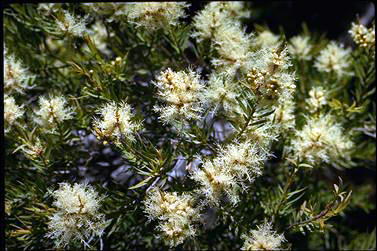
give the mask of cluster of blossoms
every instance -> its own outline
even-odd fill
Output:
[[[208,83],[208,87],[204,93],[205,99],[211,104],[217,106],[222,104],[225,111],[231,111],[235,103],[235,99],[237,95],[235,91],[237,87],[236,83],[232,80],[232,75],[227,72],[213,72],[209,77]]]
[[[258,47],[276,47],[278,44],[279,40],[279,36],[274,34],[270,30],[266,29],[266,30],[261,31],[257,34],[253,40],[253,43]]]
[[[104,214],[99,213],[100,203],[103,198],[98,196],[98,194],[91,185],[83,184],[75,184],[72,186],[67,183],[61,183],[59,189],[51,193],[55,200],[56,201],[52,204],[58,208],[55,213],[50,217],[50,221],[48,224],[50,231],[47,236],[56,240],[57,246],[65,246],[72,242],[77,240],[89,247],[88,243],[94,235],[101,236],[104,230],[110,222],[105,220]]]
[[[277,125],[278,129],[282,132],[292,131],[295,127],[295,111],[294,113],[295,108],[295,104],[293,100],[287,100],[276,108],[273,114],[271,114],[271,121]]]
[[[249,12],[243,10],[241,2],[211,2],[205,6],[205,7],[199,14],[194,17],[194,25],[196,30],[192,36],[196,38],[198,42],[206,39],[210,39],[213,47],[217,49],[219,56],[220,57],[212,59],[212,64],[222,71],[225,70],[230,70],[234,73],[247,59],[246,55],[250,48],[251,42],[251,34],[246,34],[242,28],[242,26],[239,17],[249,17]]]
[[[289,52],[299,60],[303,60],[306,61],[311,60],[312,56],[311,55],[311,51],[313,47],[313,46],[310,42],[310,37],[308,36],[295,36],[290,39],[290,43],[288,47]]]
[[[166,192],[162,191],[158,188],[154,187],[149,190],[146,196],[145,203],[145,210],[150,219],[156,219],[160,221],[158,228],[164,235],[165,239],[170,246],[175,246],[183,242],[185,239],[194,237],[197,234],[196,229],[193,225],[193,222],[198,221],[200,217],[199,209],[192,206],[194,201],[192,196],[184,193],[179,195],[175,192]]]
[[[47,129],[55,130],[57,126],[65,120],[71,119],[73,114],[73,109],[70,107],[66,107],[67,101],[64,96],[49,97],[51,98],[41,97],[39,99],[39,103],[40,109],[35,112],[37,116],[36,118],[36,122],[43,127]]]
[[[102,118],[101,120],[97,118],[94,121],[93,126],[98,138],[105,139],[111,139],[115,138],[117,140],[116,143],[121,139],[125,139],[132,140],[134,139],[133,133],[141,128],[141,124],[133,120],[133,117],[131,111],[131,106],[125,102],[117,103],[114,101],[103,105],[99,110],[101,112]]]
[[[159,90],[157,95],[168,104],[164,106],[155,106],[155,111],[160,112],[160,117],[162,121],[166,123],[179,124],[183,121],[194,119],[195,120],[200,118],[202,109],[201,103],[201,99],[204,86],[200,79],[200,75],[191,69],[184,71],[174,72],[169,68],[166,70],[161,72],[156,82],[153,82]]]
[[[192,175],[192,179],[200,183],[201,187],[198,193],[205,195],[205,199],[211,204],[218,205],[224,195],[234,204],[239,203],[238,192],[241,185],[244,189],[246,187],[244,180],[249,182],[253,181],[255,177],[262,175],[262,171],[264,160],[268,158],[268,152],[257,143],[257,141],[248,140],[241,143],[236,143],[230,144],[223,148],[220,147],[219,154],[212,160],[205,160],[201,169],[196,170]]]
[[[24,113],[23,106],[18,106],[15,101],[13,97],[12,97],[5,95],[4,98],[4,112],[5,130],[6,134],[10,129],[10,128],[16,121],[18,119],[22,117]]]
[[[329,162],[338,158],[341,156],[346,156],[347,151],[351,149],[353,145],[352,141],[344,134],[340,125],[335,122],[335,118],[328,114],[324,115],[320,114],[319,118],[314,116],[307,119],[307,123],[301,130],[297,132],[297,137],[292,140],[292,146],[294,151],[301,161],[306,161],[313,165],[319,163],[320,161]]]
[[[183,10],[191,5],[184,2],[146,2],[142,3],[132,3],[128,4],[126,11],[127,18],[130,22],[134,23],[138,26],[143,26],[150,30],[155,30],[163,27],[170,26],[174,26],[178,24],[178,19],[185,16],[185,11]]]
[[[326,92],[323,87],[319,86],[318,87],[314,87],[309,91],[309,95],[310,97],[306,101],[308,105],[308,111],[316,112],[316,111],[320,110],[320,109],[322,106],[327,104],[327,100],[328,100]]]
[[[245,67],[247,73],[246,80],[246,84],[258,98],[261,104],[267,103],[275,107],[277,107],[287,101],[292,99],[296,88],[294,72],[290,72],[289,69],[292,65],[289,57],[287,48],[282,49],[274,47],[270,48],[263,48],[255,52],[249,53],[248,57],[249,57],[248,61]]]
[[[227,2],[212,2],[208,3],[205,7],[199,14],[194,17],[194,25],[196,29],[192,36],[196,38],[199,41],[206,39],[214,38],[222,35],[217,31],[221,26],[225,25],[231,21],[236,21],[240,17],[249,17],[250,12],[245,9],[242,2]]]
[[[26,68],[24,68],[20,62],[13,56],[9,55],[4,57],[4,91],[6,94],[19,93],[23,94],[25,89],[32,88],[29,84],[31,79],[32,80],[34,76],[28,72]]]
[[[349,32],[351,35],[354,42],[361,47],[366,48],[374,48],[375,46],[375,27],[374,25],[368,29],[368,28],[361,24],[358,24],[352,23],[352,26]]]
[[[87,17],[81,18],[76,17],[68,11],[64,11],[62,16],[61,14],[56,21],[58,30],[63,33],[75,36],[82,36],[83,32],[87,29],[86,28]]]
[[[214,2],[208,3],[205,7],[194,19],[194,23],[196,30],[193,36],[200,40],[213,37],[217,31],[216,29],[225,24],[231,20],[236,21],[240,18],[248,18],[250,15],[250,11],[244,8],[244,2],[228,2],[224,1],[220,2]]]
[[[259,226],[257,226],[257,230],[251,230],[249,235],[244,234],[240,237],[245,240],[244,244],[241,250],[277,250],[282,248],[282,244],[285,240],[284,235],[282,234],[277,234],[276,232],[272,231],[272,225],[266,222],[265,223]]]
[[[337,45],[333,40],[326,47],[326,48],[321,51],[319,56],[317,57],[314,65],[318,71],[328,73],[334,73],[339,78],[352,74],[350,69],[351,63],[351,49],[349,48],[346,49],[341,46]]]

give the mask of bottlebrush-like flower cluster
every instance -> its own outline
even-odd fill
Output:
[[[11,55],[4,56],[4,92],[7,94],[19,93],[23,94],[25,90],[31,88],[30,81],[35,77],[27,71],[27,69],[22,66],[21,62]]]
[[[57,209],[55,213],[50,217],[50,221],[48,224],[50,231],[47,236],[53,239],[55,239],[57,246],[65,246],[74,241],[78,240],[87,246],[92,236],[101,236],[105,227],[107,226],[109,222],[105,220],[104,214],[99,213],[100,203],[103,198],[99,197],[97,192],[89,185],[85,184],[74,184],[73,186],[67,183],[61,183],[58,190],[51,192],[51,195],[55,198],[55,202],[53,204]]]
[[[352,23],[352,26],[349,32],[351,35],[354,42],[361,47],[366,48],[373,48],[375,45],[375,27],[374,25],[368,29],[368,28],[361,24]]]
[[[290,44],[288,45],[288,49],[290,53],[300,60],[310,60],[312,57],[311,53],[312,51],[313,46],[310,42],[310,37],[308,36],[295,36],[290,39]]]
[[[116,143],[122,139],[133,140],[134,138],[133,133],[142,128],[139,122],[135,121],[131,112],[131,106],[125,102],[117,103],[113,101],[102,106],[99,110],[101,114],[102,119],[95,118],[93,125],[96,135],[101,139],[115,139]]]
[[[5,132],[7,132],[9,131],[11,126],[15,123],[15,121],[23,116],[24,112],[23,108],[22,106],[18,106],[15,101],[14,98],[6,95],[4,98],[4,114],[5,128]]]
[[[157,81],[153,82],[158,88],[158,93],[159,98],[165,101],[167,105],[161,106],[156,106],[155,110],[160,113],[161,120],[166,123],[179,124],[183,121],[195,119],[193,120],[200,119],[202,110],[201,103],[202,93],[204,86],[200,78],[199,74],[190,69],[186,71],[173,72],[169,67],[167,70],[161,72],[157,79]]]
[[[329,162],[342,156],[346,156],[348,151],[352,148],[353,144],[348,135],[345,135],[340,124],[336,123],[334,117],[328,114],[324,115],[322,114],[318,117],[313,116],[307,119],[306,125],[301,130],[297,132],[297,138],[292,140],[292,145],[295,153],[299,156],[300,160],[309,162],[311,164],[318,164],[320,161]]]
[[[350,69],[351,63],[350,52],[352,51],[348,48],[347,50],[333,41],[331,41],[326,47],[326,48],[321,51],[319,56],[316,58],[315,65],[318,71],[328,73],[333,73],[339,78],[352,74]]]
[[[156,30],[156,29],[172,25],[174,26],[178,24],[179,18],[184,17],[185,13],[184,9],[190,6],[190,5],[184,2],[146,2],[142,3],[134,3],[128,5],[127,15],[127,19],[131,22],[136,24],[136,26],[143,26],[150,30]]]
[[[263,224],[258,226],[256,230],[251,230],[249,235],[244,234],[242,237],[245,241],[245,242],[241,250],[276,250],[281,249],[281,246],[285,239],[283,234],[277,234],[276,232],[272,231],[272,227],[271,224],[267,222]]]
[[[148,191],[144,202],[145,206],[145,211],[150,219],[158,219],[160,222],[158,228],[163,234],[167,242],[171,246],[175,246],[183,242],[185,239],[193,237],[198,233],[193,223],[199,219],[199,209],[193,207],[194,200],[191,195],[184,193],[179,195],[175,192],[166,192],[162,191],[158,188],[153,188]]]
[[[55,96],[50,98],[42,97],[39,98],[39,103],[40,109],[34,113],[37,115],[36,122],[42,126],[47,129],[55,130],[58,126],[60,122],[61,124],[64,120],[68,120],[73,118],[73,109],[66,106],[67,102],[64,96]]]

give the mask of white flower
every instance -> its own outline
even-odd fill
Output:
[[[222,104],[226,112],[233,110],[234,102],[235,104],[235,99],[237,95],[236,91],[237,84],[232,80],[232,76],[226,72],[221,72],[219,73],[212,73],[209,78],[208,82],[209,86],[203,94],[208,101],[213,105],[218,105]]]
[[[219,54],[219,58],[215,58],[210,62],[214,65],[219,68],[223,67],[232,69],[234,75],[236,69],[242,66],[246,63],[247,58],[247,54],[250,48],[251,38],[252,34],[246,34],[242,28],[241,23],[237,20],[234,21],[228,20],[217,28],[213,38],[213,45],[217,50]]]
[[[314,65],[318,71],[323,72],[329,73],[334,72],[338,78],[348,75],[352,74],[350,69],[351,63],[351,59],[350,57],[351,53],[351,49],[345,49],[341,46],[339,46],[333,41],[328,44],[326,48],[321,51],[319,56],[317,57]]]
[[[158,228],[163,233],[163,237],[170,246],[175,246],[181,243],[186,239],[196,235],[196,231],[192,224],[193,221],[199,220],[199,212],[198,208],[193,208],[192,206],[194,198],[190,195],[185,193],[179,195],[175,192],[168,192],[160,191],[160,188],[153,187],[148,191],[144,202],[145,206],[145,211],[150,219],[157,219],[161,221]]]
[[[82,34],[86,29],[86,21],[87,17],[82,18],[78,18],[74,16],[74,15],[67,11],[64,11],[64,16],[61,16],[60,19],[57,19],[57,26],[60,31],[64,33],[67,33],[74,36],[82,36]]]
[[[67,183],[61,183],[59,189],[53,192],[50,192],[55,199],[53,205],[57,207],[57,211],[53,215],[49,217],[50,221],[48,224],[49,232],[46,236],[55,239],[56,244],[58,247],[65,246],[72,242],[72,241],[79,240],[84,244],[88,246],[88,243],[94,235],[101,236],[109,221],[105,221],[104,215],[99,213],[100,203],[103,197],[99,197],[97,192],[90,185],[84,184],[74,184],[73,186]]]
[[[52,194],[56,200],[53,204],[55,206],[60,210],[68,214],[78,213],[82,213],[95,214],[98,210],[100,206],[99,202],[100,202],[102,198],[98,198],[98,193],[90,186],[86,184],[79,184],[75,183],[72,187],[69,183],[61,183],[60,188],[52,193]]]
[[[99,110],[101,112],[102,118],[101,120],[95,119],[94,123],[94,127],[99,137],[110,137],[114,136],[118,138],[123,137],[133,140],[134,138],[133,133],[140,129],[141,125],[133,120],[131,110],[131,106],[125,102],[122,102],[118,104],[114,101],[103,105]]]
[[[30,80],[34,77],[34,76],[27,71],[18,60],[16,60],[14,56],[10,55],[11,56],[5,56],[4,59],[4,91],[6,94],[10,94],[16,92],[23,94],[25,89],[26,89],[33,87],[29,85]]]
[[[299,156],[302,161],[307,161],[312,164],[317,164],[321,161],[327,162],[338,158],[341,156],[347,156],[347,152],[352,148],[353,144],[347,135],[343,131],[340,124],[336,123],[334,117],[328,114],[322,115],[318,118],[313,117],[309,118],[306,125],[301,130],[297,132],[297,137],[292,140],[292,146],[295,153]]]
[[[204,86],[200,78],[199,74],[190,69],[186,71],[173,72],[169,67],[167,70],[161,72],[156,82],[153,82],[159,90],[157,94],[160,98],[166,102],[166,106],[156,106],[154,111],[160,112],[160,117],[163,122],[175,124],[180,123],[192,119],[200,119],[202,109],[201,104],[202,100],[201,99]]]
[[[233,176],[228,170],[224,169],[222,165],[219,165],[213,161],[205,160],[203,163],[202,169],[199,169],[194,172],[191,177],[194,180],[200,183],[201,187],[199,190],[199,193],[204,195],[207,201],[211,204],[215,205],[219,205],[221,199],[224,194],[229,198],[233,205],[238,203],[239,199],[238,193],[239,187],[236,181],[236,177]]]
[[[41,125],[46,128],[52,129],[54,130],[58,124],[73,117],[73,109],[70,107],[66,107],[67,102],[64,96],[49,97],[51,98],[41,97],[39,99],[39,103],[40,109],[36,113],[37,116],[36,121]]]
[[[308,111],[311,112],[315,112],[319,110],[322,106],[327,104],[327,96],[326,92],[323,87],[319,86],[317,87],[313,87],[309,92],[309,94],[310,98],[306,100],[308,105]]]
[[[255,177],[262,175],[262,170],[264,163],[268,156],[267,152],[252,141],[247,141],[240,143],[235,143],[227,145],[225,148],[220,148],[218,157],[214,159],[214,163],[219,166],[224,170],[226,170],[233,175],[241,179],[246,176],[247,180],[250,182],[255,179]]]
[[[6,127],[5,132],[8,132],[10,128],[15,122],[18,119],[23,116],[24,112],[23,107],[16,104],[14,98],[6,95],[4,97],[4,121],[6,122],[5,125]]]
[[[300,60],[309,60],[313,57],[310,55],[313,46],[310,43],[310,37],[308,36],[296,36],[291,38],[290,43],[288,46],[288,49],[290,53]]]
[[[265,31],[259,32],[257,36],[255,36],[254,41],[255,44],[260,47],[268,47],[275,46],[277,45],[279,40],[279,36],[275,34],[268,30],[263,30]]]
[[[248,11],[242,6],[242,2],[228,2],[224,1],[222,2],[212,2],[208,3],[202,11],[194,17],[194,24],[195,30],[192,36],[195,37],[199,41],[205,39],[212,38],[216,34],[220,34],[219,29],[225,30],[221,27],[227,23],[235,21],[241,17],[249,17],[251,11]]]
[[[280,49],[275,47],[265,47],[254,52],[250,52],[247,57],[248,59],[244,70],[247,75],[246,83],[257,97],[260,97],[259,101],[261,106],[268,105],[276,107],[293,98],[293,95],[296,89],[295,80],[295,73],[290,70],[291,63],[287,48]]]
[[[352,23],[352,26],[349,32],[351,34],[353,41],[361,47],[368,48],[373,48],[375,45],[375,27],[373,26],[369,29],[364,26],[365,25]]]
[[[272,231],[272,227],[270,223],[265,222],[264,224],[257,226],[257,230],[251,230],[249,235],[244,234],[240,237],[246,241],[241,249],[242,250],[274,250],[281,249],[282,242],[286,241],[283,234],[276,234],[276,232]]]
[[[138,26],[143,26],[151,30],[155,30],[162,27],[169,25],[173,25],[173,26],[178,24],[178,19],[185,16],[184,8],[191,6],[184,2],[141,2],[139,3],[129,3],[129,9],[127,15],[128,20],[134,23]]]
[[[287,100],[287,101],[283,103],[275,109],[274,113],[270,115],[273,120],[274,118],[274,123],[276,123],[281,131],[290,130],[295,128],[295,114],[294,116],[295,103],[291,100]]]

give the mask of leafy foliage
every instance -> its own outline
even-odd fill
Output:
[[[13,97],[23,116],[13,115],[15,107],[5,106],[5,118],[13,118],[5,123],[5,228],[7,249],[54,249],[54,241],[49,238],[50,217],[57,212],[53,199],[48,195],[62,183],[88,182],[102,199],[98,209],[106,220],[88,240],[65,247],[80,249],[166,249],[170,244],[177,249],[237,249],[251,247],[268,248],[270,244],[289,249],[376,249],[375,224],[351,226],[352,214],[360,210],[369,217],[375,213],[376,108],[375,103],[375,46],[344,48],[338,42],[330,41],[322,34],[311,33],[306,25],[297,39],[287,38],[282,28],[280,37],[261,25],[244,28],[242,22],[251,19],[242,2],[210,2],[189,17],[183,14],[187,6],[183,3],[166,3],[10,4],[4,10],[4,79],[9,88],[3,90],[5,97]],[[43,106],[39,99],[54,96],[65,98],[59,111],[44,106],[45,116],[53,118],[49,128],[41,126],[37,121]],[[197,77],[200,89],[195,92],[174,73],[188,71]],[[129,104],[132,112],[101,112],[107,104],[119,104],[123,102]],[[186,118],[171,115],[172,121],[161,119],[161,112],[185,114],[193,109],[197,116]],[[325,116],[334,118],[322,127],[300,133]],[[61,219],[65,227],[70,216],[79,217],[86,202],[78,196],[80,211]],[[162,100],[161,90],[179,88],[179,94]],[[331,71],[317,66],[320,55],[323,61],[330,58]],[[154,217],[147,199],[162,202],[153,204],[160,217]],[[105,131],[93,126],[101,113]],[[310,162],[307,157],[316,158],[313,152],[322,154],[322,159]],[[302,150],[294,143],[298,137],[305,143]],[[340,57],[342,49],[351,51],[350,57]],[[243,240],[246,233],[252,233],[247,245]],[[22,67],[12,61],[11,56],[22,62]],[[309,50],[297,50],[302,42]],[[341,72],[336,72],[338,62],[343,67]],[[132,129],[131,121],[141,123]],[[122,133],[121,126],[133,134]],[[330,129],[338,135],[326,135]],[[131,17],[136,15],[139,22],[135,23]],[[162,76],[160,72],[171,72]]]

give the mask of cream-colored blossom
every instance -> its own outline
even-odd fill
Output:
[[[271,116],[274,121],[274,123],[278,125],[278,127],[281,131],[286,132],[287,130],[291,130],[295,128],[295,114],[294,116],[295,102],[292,101],[294,100],[287,100],[287,101],[279,105]]]
[[[145,207],[145,211],[150,219],[156,219],[160,221],[158,228],[163,234],[163,237],[170,247],[178,245],[188,238],[192,238],[196,235],[196,231],[193,225],[194,222],[199,220],[199,209],[193,207],[194,198],[190,195],[186,193],[179,195],[175,192],[166,192],[162,191],[158,188],[154,187],[148,191],[144,203]]]
[[[353,144],[348,135],[343,132],[341,125],[335,122],[335,118],[331,115],[328,114],[317,117],[309,117],[306,124],[301,130],[297,131],[297,134],[296,138],[292,139],[292,146],[295,154],[299,157],[301,161],[306,161],[312,164],[318,164],[320,161],[329,162],[342,156],[346,157],[348,151],[352,148]]]
[[[234,2],[225,1],[221,2],[211,2],[206,5],[194,18],[194,24],[195,30],[192,36],[196,38],[199,42],[204,39],[212,38],[216,34],[220,34],[219,29],[224,30],[225,28],[221,27],[227,23],[232,22],[237,20],[241,17],[249,17],[250,13],[243,5],[242,2]]]
[[[57,20],[56,19],[58,31],[59,30],[64,34],[69,34],[75,36],[82,36],[82,34],[86,29],[86,27],[87,17],[81,18],[76,17],[71,13],[68,11],[64,11],[63,15],[59,16]]]
[[[56,13],[62,7],[62,3],[39,3],[38,6],[38,10],[42,12],[43,14],[48,15],[53,14],[51,13]]]
[[[213,205],[219,205],[224,195],[230,200],[232,204],[237,204],[239,200],[238,192],[239,190],[239,186],[237,183],[236,177],[234,176],[221,165],[213,161],[205,160],[203,163],[202,169],[198,169],[192,174],[191,178],[199,183],[201,186],[199,193],[205,196],[206,200]]]
[[[217,67],[220,70],[225,71],[223,70],[231,71],[233,76],[236,70],[244,65],[247,60],[247,54],[250,48],[251,38],[252,34],[246,34],[242,28],[240,22],[236,20],[232,21],[229,20],[217,28],[213,40],[213,45],[217,50],[220,57],[212,59],[211,63]]]
[[[99,110],[101,113],[101,119],[96,118],[93,124],[95,132],[96,132],[98,137],[114,137],[118,138],[123,137],[131,140],[134,139],[133,133],[134,133],[141,128],[141,124],[135,121],[131,112],[131,106],[125,102],[116,103],[115,101],[106,104],[102,106]]]
[[[100,206],[100,201],[103,199],[98,197],[98,193],[94,189],[94,188],[86,184],[79,184],[75,183],[73,186],[67,183],[61,183],[60,188],[52,193],[52,194],[56,200],[53,205],[63,212],[67,214],[71,214],[75,213],[77,214],[82,213],[95,214],[98,210]]]
[[[240,179],[246,177],[249,182],[255,179],[255,177],[262,175],[262,169],[265,161],[268,157],[267,152],[263,149],[262,149],[252,141],[247,141],[240,143],[235,143],[227,145],[225,148],[220,148],[219,155],[215,158],[214,163],[231,174]]]
[[[246,60],[246,55],[250,48],[251,44],[251,38],[252,34],[246,34],[244,29],[241,24],[240,17],[245,16],[249,16],[249,12],[244,8],[242,8],[242,4],[238,2],[210,2],[194,18],[194,25],[195,29],[192,35],[199,42],[206,39],[210,39],[212,47],[216,48],[219,55],[219,57],[212,59],[211,63],[215,66],[218,71],[229,71],[234,76],[238,68],[242,67]]]
[[[183,71],[174,72],[169,68],[166,70],[161,72],[154,83],[157,86],[158,90],[157,94],[159,98],[166,102],[166,106],[155,106],[155,111],[159,112],[161,120],[166,123],[171,123],[174,125],[179,124],[191,119],[200,119],[202,108],[201,103],[202,93],[204,89],[204,86],[200,78],[199,74],[190,69]]]
[[[275,47],[266,47],[248,54],[248,60],[245,65],[246,79],[246,84],[259,99],[260,105],[267,105],[277,106],[293,98],[293,95],[296,89],[295,80],[295,73],[290,68],[292,64],[288,55],[287,48],[280,49]]]
[[[315,87],[313,87],[309,92],[309,98],[306,100],[308,105],[308,111],[311,112],[315,112],[319,110],[322,106],[327,104],[328,99],[326,91],[323,87],[319,86]]]
[[[37,116],[36,121],[38,123],[42,126],[49,129],[55,129],[57,125],[65,120],[70,120],[73,116],[73,110],[71,107],[67,107],[67,102],[64,96],[56,96],[54,97],[48,97],[50,98],[42,97],[39,98],[39,103],[40,109],[35,112]]]
[[[273,232],[272,227],[270,223],[265,222],[264,224],[257,226],[257,230],[251,230],[249,235],[244,234],[240,237],[245,240],[244,244],[241,250],[281,250],[282,246],[281,246],[285,239],[283,234],[277,234],[274,230]]]
[[[19,93],[23,94],[25,89],[27,89],[33,87],[29,85],[30,80],[34,77],[33,75],[28,72],[26,68],[24,68],[20,62],[21,61],[16,60],[14,56],[13,55],[9,55],[4,57],[4,93],[9,94],[15,93]]]
[[[346,49],[338,45],[333,41],[326,46],[326,48],[321,51],[319,56],[317,57],[314,65],[318,71],[328,73],[334,73],[339,78],[345,76],[353,74],[350,69],[351,63],[351,49],[348,48]]]
[[[232,110],[234,106],[236,95],[237,97],[237,87],[236,83],[232,79],[232,75],[226,72],[221,72],[217,73],[215,72],[210,75],[208,82],[210,84],[203,94],[210,104],[218,106],[219,105],[223,105],[225,111],[228,112]]]
[[[190,5],[184,2],[141,2],[137,3],[130,3],[128,6],[127,15],[127,19],[131,22],[136,24],[136,26],[143,26],[151,30],[155,30],[170,25],[177,26],[179,18],[186,16],[185,15],[185,8],[189,7]]]
[[[309,60],[312,58],[311,51],[313,47],[313,46],[310,42],[310,38],[309,36],[305,36],[299,35],[301,36],[295,36],[291,38],[288,47],[289,52],[295,57],[299,60]]]
[[[375,46],[375,27],[374,25],[368,29],[368,28],[361,24],[352,23],[352,26],[349,32],[351,35],[354,42],[361,47],[368,48],[374,48]]]
[[[266,47],[277,46],[279,41],[279,35],[276,35],[269,30],[266,29],[258,33],[255,37],[253,42],[254,42],[256,46],[262,47]]]
[[[63,247],[75,241],[79,241],[88,247],[89,247],[88,243],[92,238],[94,236],[101,236],[104,230],[109,223],[105,218],[104,214],[99,213],[100,203],[103,198],[98,195],[94,188],[86,184],[74,184],[73,186],[67,183],[61,183],[59,189],[51,193],[55,200],[53,204],[57,209],[49,219],[48,225],[49,231],[47,237],[54,239],[57,247]]]
[[[11,126],[15,123],[16,120],[22,117],[24,113],[23,106],[18,106],[15,101],[13,97],[5,95],[4,100],[4,121],[6,122],[5,125],[5,132],[7,132],[9,131]]]

